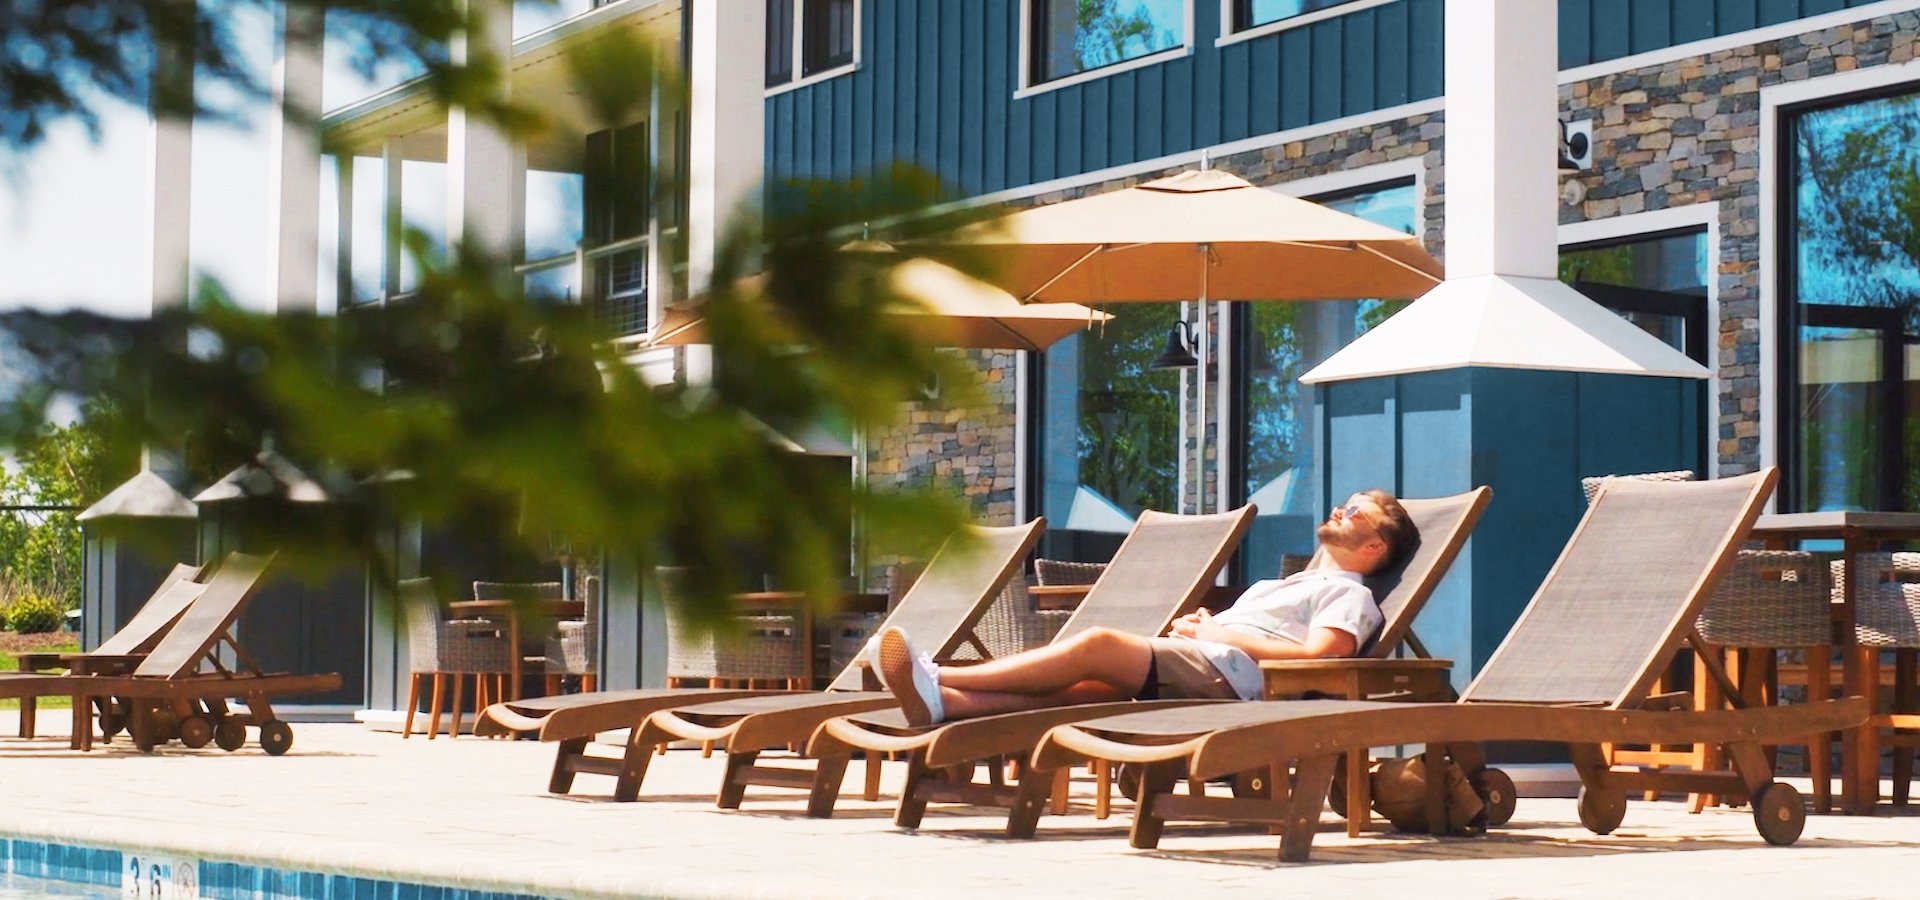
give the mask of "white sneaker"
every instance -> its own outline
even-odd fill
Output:
[[[909,725],[921,727],[939,723],[944,720],[944,706],[939,688],[938,667],[927,654],[916,653],[904,631],[897,627],[888,627],[879,635],[878,658],[875,671],[881,682],[897,699]]]

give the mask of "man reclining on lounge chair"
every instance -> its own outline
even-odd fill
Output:
[[[1096,627],[1066,640],[979,665],[942,667],[915,651],[903,630],[889,627],[879,637],[877,675],[899,701],[907,721],[914,726],[1035,709],[1128,699],[1260,699],[1263,682],[1257,660],[1351,657],[1382,624],[1382,616],[1363,577],[1393,566],[1419,544],[1418,530],[1399,502],[1384,490],[1374,489],[1355,494],[1317,528],[1318,564],[1288,578],[1256,582],[1227,611],[1213,617],[1204,609],[1175,620],[1167,636],[1154,638]]]

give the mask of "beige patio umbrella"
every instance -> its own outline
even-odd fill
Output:
[[[930,259],[909,259],[892,268],[893,290],[900,296],[919,303],[902,307],[898,313],[917,336],[937,346],[978,349],[1042,350],[1066,336],[1109,319],[1105,313],[1070,303],[1024,304],[1006,292]],[[697,303],[667,308],[651,344],[658,346],[706,343],[705,323]]]
[[[1126,189],[1021,211],[961,230],[956,236],[1001,271],[1000,284],[1023,301],[1095,304],[1122,302],[1413,299],[1442,281],[1442,266],[1425,251],[1417,237],[1312,203],[1256,186],[1226,171],[1203,170],[1185,172]]]

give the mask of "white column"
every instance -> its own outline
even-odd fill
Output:
[[[383,184],[383,213],[381,302],[393,299],[401,293],[404,219],[403,214],[403,174],[404,152],[398,139],[389,137],[382,144]]]
[[[765,62],[765,4],[759,0],[702,0],[693,4],[690,33],[689,188],[689,289],[696,294],[706,287],[720,239],[734,210],[743,205],[756,207],[763,169]]]
[[[449,249],[464,245],[503,261],[512,260],[514,169],[512,142],[494,124],[471,117],[465,108],[456,106],[449,111],[447,157],[447,236]],[[511,3],[506,0],[467,0],[471,30],[455,37],[449,49],[454,64],[471,64],[492,60],[501,73],[511,72]],[[504,94],[509,89],[505,77],[496,89]]]
[[[1449,280],[1492,274],[1553,280],[1557,273],[1557,171],[1557,4],[1538,0],[1451,0],[1446,6],[1446,265]]]
[[[317,128],[321,104],[323,12],[314,6],[282,4],[278,11],[279,34],[271,76],[270,161],[269,283],[276,309],[283,312],[313,312],[317,306],[321,157]]]
[[[192,114],[194,89],[193,46],[166,46],[163,42],[155,55],[149,104],[151,113],[149,219],[151,234],[149,265],[151,306],[154,311],[185,306],[189,295],[190,263]],[[156,4],[155,12],[163,10],[189,20],[196,14],[192,0]]]

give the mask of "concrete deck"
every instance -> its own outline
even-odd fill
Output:
[[[932,809],[920,834],[893,829],[890,796],[875,804],[847,797],[833,820],[806,820],[799,792],[757,788],[739,813],[712,807],[720,761],[679,750],[655,761],[641,804],[610,803],[611,778],[580,776],[581,797],[553,797],[543,792],[552,745],[472,739],[404,740],[355,725],[298,725],[292,754],[270,759],[252,746],[237,754],[174,747],[143,757],[120,741],[104,752],[73,754],[58,740],[0,738],[0,835],[194,856],[294,869],[562,897],[747,898],[1081,898],[1167,900],[1203,891],[1211,898],[1436,897],[1616,898],[1650,890],[1662,896],[1910,897],[1920,862],[1920,816],[1813,817],[1795,848],[1769,848],[1757,836],[1746,811],[1721,809],[1690,817],[1678,803],[1633,803],[1624,826],[1612,836],[1596,837],[1578,826],[1571,800],[1523,799],[1512,825],[1485,838],[1448,840],[1380,833],[1349,841],[1330,812],[1309,865],[1276,863],[1277,839],[1255,829],[1171,827],[1158,853],[1127,848],[1125,805],[1106,823],[1092,819],[1088,803],[1077,803],[1074,815],[1043,819],[1040,840],[1010,843],[997,837],[1000,820],[977,811]],[[893,790],[904,767],[891,763],[884,789]],[[0,716],[0,734],[14,734],[10,714]]]

